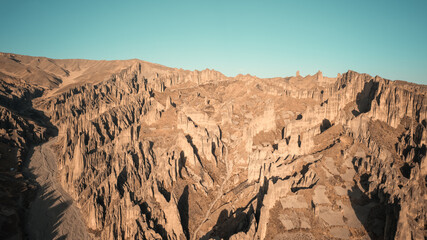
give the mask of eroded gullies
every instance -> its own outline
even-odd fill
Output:
[[[53,148],[58,155],[58,180],[80,209],[87,228],[92,237],[104,239],[121,238],[177,238],[282,239],[345,238],[353,239],[422,236],[425,207],[422,200],[426,185],[421,182],[426,173],[421,167],[425,159],[425,86],[390,81],[351,71],[330,79],[319,72],[313,76],[264,79],[241,75],[231,78],[213,70],[191,71],[170,68],[137,60],[118,62],[94,62],[82,60],[51,60],[50,63],[60,66],[71,76],[73,71],[84,71],[85,78],[75,78],[72,83],[47,88],[42,96],[34,101],[35,107],[44,113],[58,129],[58,136]],[[54,75],[60,80],[66,77],[61,71],[53,72],[36,65],[49,76]],[[16,59],[27,65],[35,64],[31,57],[15,55]],[[37,83],[37,77],[21,80],[33,85]],[[118,64],[112,76],[108,66]]]

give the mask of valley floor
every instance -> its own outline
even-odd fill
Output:
[[[51,149],[51,145],[55,143],[56,138],[53,138],[45,143],[35,147],[29,161],[28,169],[34,177],[40,187],[37,193],[35,201],[31,204],[26,228],[30,238],[35,240],[40,239],[90,239],[86,227],[79,210],[73,203],[72,199],[64,190],[57,179],[57,173],[56,156]]]

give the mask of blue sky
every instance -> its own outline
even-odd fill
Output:
[[[304,75],[322,70],[326,76],[332,76],[350,69],[384,77],[393,80],[397,79],[427,84],[427,1],[398,1],[394,0],[356,1],[351,0],[330,1],[326,0],[298,1],[95,1],[32,1],[0,0],[0,51],[55,58],[116,59],[138,58],[172,67],[188,69],[215,69],[229,76],[247,73],[261,77],[291,76],[298,70]]]

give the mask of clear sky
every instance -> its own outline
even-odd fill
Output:
[[[427,84],[427,1],[374,0],[364,1],[345,0],[279,1],[159,1],[82,1],[0,0],[0,51],[21,54],[57,58],[124,59],[136,58],[169,66],[187,69],[215,69],[229,76],[247,73],[261,77],[291,76],[298,70],[304,75],[322,70],[325,76],[334,76],[349,69],[381,76],[393,80],[397,79]]]

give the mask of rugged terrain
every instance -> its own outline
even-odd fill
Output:
[[[426,235],[426,187],[427,182],[426,143],[427,111],[426,102],[427,86],[389,80],[349,71],[334,78],[324,77],[320,71],[314,75],[264,79],[248,75],[228,77],[214,70],[193,71],[171,68],[139,60],[113,61],[98,61],[71,59],[61,60],[0,53],[0,199],[1,238],[64,239],[283,239],[424,239]]]

